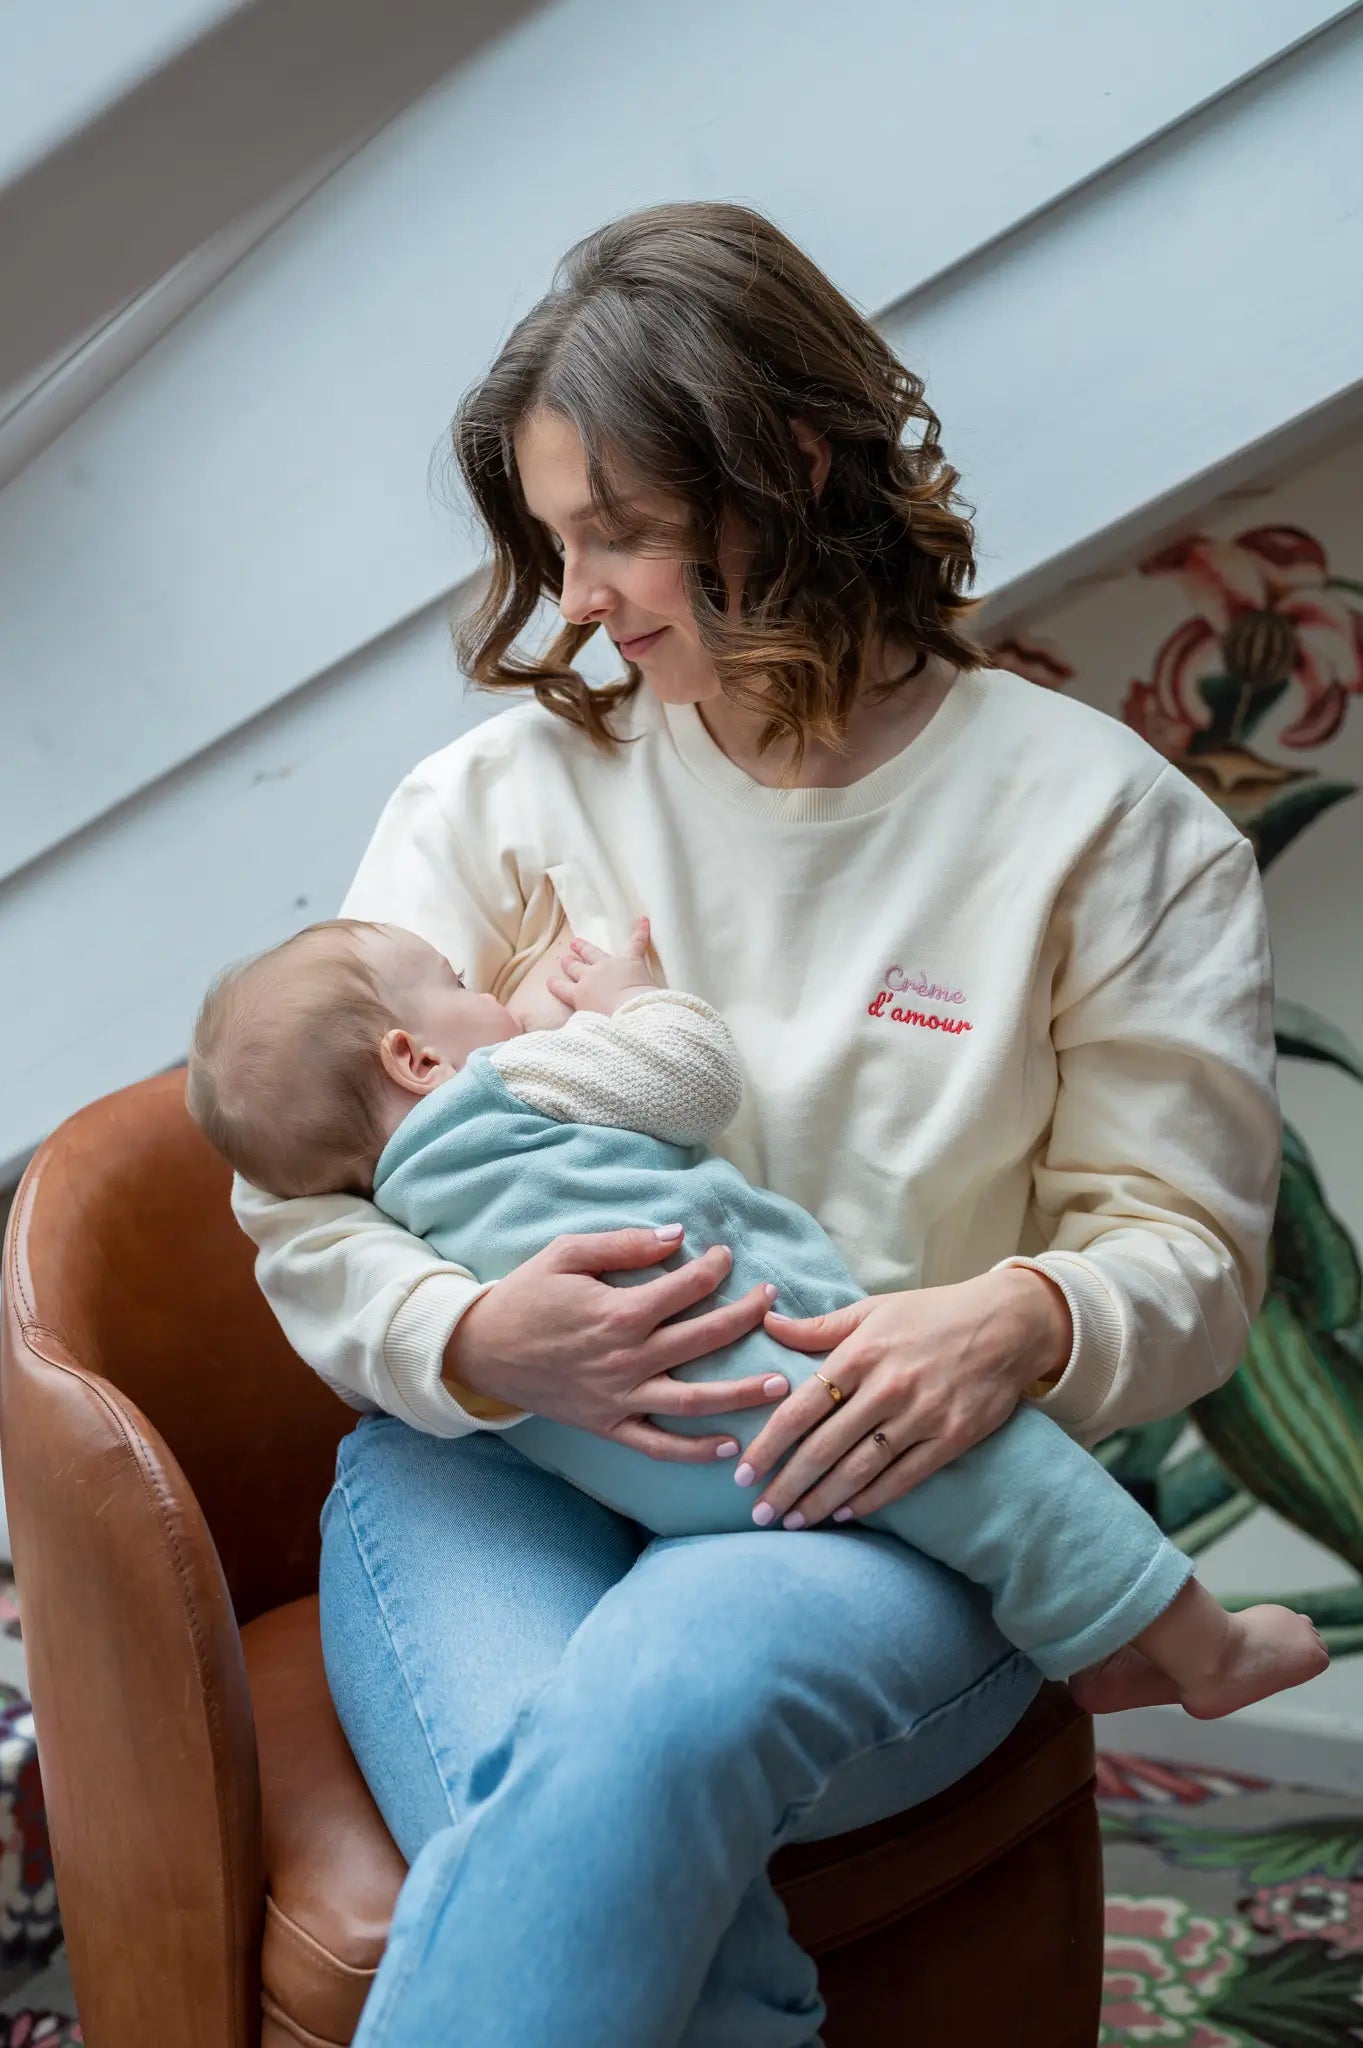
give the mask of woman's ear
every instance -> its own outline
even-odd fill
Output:
[[[432,1048],[422,1046],[405,1029],[395,1028],[386,1033],[380,1043],[379,1056],[385,1072],[394,1083],[413,1095],[422,1096],[439,1084],[445,1064]]]

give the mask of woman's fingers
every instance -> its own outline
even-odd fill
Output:
[[[890,1462],[871,1484],[849,1497],[845,1503],[856,1517],[863,1516],[896,1500],[951,1461],[953,1453],[950,1445],[940,1438],[931,1438],[915,1445]]]
[[[666,1462],[714,1463],[722,1447],[732,1446],[731,1457],[737,1452],[737,1441],[730,1435],[694,1436],[663,1429],[640,1418],[631,1418],[619,1424],[610,1432],[617,1440],[654,1458]]]
[[[827,1458],[839,1455],[869,1426],[860,1417],[855,1425],[848,1421],[846,1412],[859,1377],[857,1366],[836,1351],[818,1364],[817,1370],[842,1391],[843,1399],[837,1403],[822,1379],[813,1376],[784,1401],[745,1450],[742,1468],[753,1476],[742,1483],[757,1485],[780,1459],[811,1431],[836,1418],[838,1425],[832,1437],[822,1437],[820,1450],[827,1455],[814,1470],[806,1464],[808,1486],[826,1468]]]
[[[564,1233],[552,1240],[542,1253],[536,1255],[553,1271],[595,1276],[611,1271],[629,1270],[654,1264],[680,1250],[683,1231],[679,1225],[671,1227],[628,1227],[611,1231],[584,1233]],[[654,1283],[647,1283],[638,1291],[645,1294]]]
[[[871,1310],[874,1301],[869,1296],[835,1311],[806,1318],[789,1318],[773,1310],[768,1317],[768,1333],[788,1347],[807,1353],[832,1350],[856,1329]]]
[[[772,1481],[763,1497],[773,1510],[771,1520],[799,1517],[791,1526],[812,1526],[827,1519],[835,1510],[867,1495],[872,1487],[879,1485],[904,1456],[927,1451],[932,1445],[918,1444],[908,1446],[876,1443],[872,1425],[854,1424],[856,1433],[850,1444],[839,1442],[839,1454],[820,1471],[801,1467],[804,1454],[811,1446],[823,1450],[825,1437],[836,1429],[832,1419],[810,1435]],[[878,1427],[889,1439],[894,1426],[891,1418]]]
[[[787,1390],[786,1382],[769,1375],[758,1375],[740,1379],[697,1382],[683,1381],[666,1375],[642,1382],[628,1397],[639,1412],[680,1417],[697,1417],[716,1413],[724,1414],[770,1404],[781,1398]]]
[[[629,1307],[638,1324],[637,1342],[642,1345],[647,1337],[671,1316],[696,1304],[711,1294],[732,1268],[733,1254],[729,1247],[720,1245],[711,1247],[673,1270],[630,1291]]]
[[[640,1356],[654,1372],[662,1373],[706,1356],[741,1338],[761,1323],[770,1299],[766,1284],[760,1284],[735,1301],[722,1304],[704,1314],[656,1329],[641,1347]],[[780,1374],[780,1392],[788,1391],[789,1381]]]

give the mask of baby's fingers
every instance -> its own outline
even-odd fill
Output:
[[[596,964],[604,957],[600,948],[579,937],[573,937],[570,950],[588,965]]]

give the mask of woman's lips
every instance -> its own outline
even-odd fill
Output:
[[[639,653],[651,647],[666,629],[665,628],[633,640],[623,640],[618,643],[621,653],[631,660],[635,659]]]

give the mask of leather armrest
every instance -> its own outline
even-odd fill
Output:
[[[16,1201],[5,1245],[3,1326],[0,1330],[0,1443],[45,1796],[75,1989],[89,2041],[140,2039],[150,2000],[165,2038],[181,2048],[248,2048],[260,2039],[259,1975],[264,1889],[256,1747],[240,1638],[221,1564],[199,1505],[164,1441],[133,1402],[76,1357],[61,1335],[39,1322],[23,1254],[25,1210],[33,1169]]]

